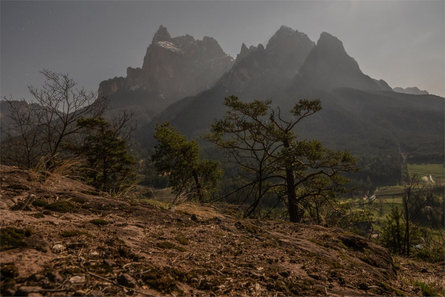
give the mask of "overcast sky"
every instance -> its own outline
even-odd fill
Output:
[[[348,53],[358,62],[363,72],[377,79],[383,79],[393,86],[415,86],[445,97],[445,1],[247,1],[50,1],[1,1],[1,96],[28,97],[27,86],[31,84],[37,86],[42,82],[39,71],[45,69],[68,73],[81,85],[96,92],[100,81],[116,76],[124,76],[127,66],[140,67],[147,47],[160,24],[166,26],[172,36],[188,34],[200,39],[204,36],[213,36],[227,53],[235,57],[243,42],[249,45],[264,44],[282,24],[306,33],[315,42],[323,31],[329,32],[342,40]]]

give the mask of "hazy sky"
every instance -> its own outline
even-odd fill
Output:
[[[160,24],[167,27],[172,36],[188,34],[200,39],[205,35],[214,37],[227,53],[235,57],[243,42],[249,45],[264,44],[282,24],[306,33],[315,42],[323,31],[329,32],[342,40],[348,53],[357,60],[363,72],[377,79],[384,79],[392,86],[415,86],[445,97],[445,1],[230,1],[42,1],[1,1],[1,96],[27,97],[27,85],[32,84],[38,86],[41,82],[40,70],[45,69],[68,73],[85,88],[96,91],[100,81],[116,76],[124,76],[127,66],[140,67],[147,47]]]

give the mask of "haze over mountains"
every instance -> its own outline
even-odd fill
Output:
[[[137,121],[136,140],[148,149],[154,145],[153,133],[157,123],[169,121],[188,137],[199,138],[206,134],[214,121],[223,117],[226,109],[223,103],[225,97],[235,95],[244,101],[269,99],[285,113],[301,98],[322,100],[322,111],[298,125],[297,132],[300,137],[320,140],[332,149],[346,149],[357,155],[385,154],[398,155],[403,152],[416,162],[443,162],[444,112],[444,98],[432,95],[415,87],[409,88],[391,88],[384,80],[372,78],[362,72],[356,60],[348,54],[342,42],[336,37],[323,31],[315,44],[305,33],[283,26],[270,38],[265,47],[261,44],[248,47],[243,43],[235,60],[226,54],[215,39],[208,37],[198,40],[189,35],[171,37],[166,28],[160,26],[146,52],[141,68],[127,68],[127,77],[117,77],[100,82],[99,97],[107,97],[109,104],[109,115],[125,110],[133,112]],[[5,127],[8,121],[7,108],[2,108],[1,120]]]
[[[143,119],[136,134],[138,141],[149,147],[154,144],[152,137],[156,123],[169,121],[187,136],[199,137],[206,133],[214,120],[223,116],[225,112],[223,101],[226,96],[235,95],[245,101],[256,99],[270,99],[284,111],[288,110],[301,98],[322,100],[322,111],[298,127],[298,134],[302,137],[320,139],[332,148],[347,149],[360,154],[390,151],[396,153],[403,151],[421,158],[433,154],[435,159],[443,157],[443,118],[444,98],[432,95],[414,95],[392,89],[384,80],[372,78],[362,72],[357,62],[347,53],[342,41],[324,31],[315,45],[304,33],[283,26],[271,37],[266,46],[260,45],[248,47],[242,43],[240,52],[234,62],[221,48],[213,38],[205,37],[201,42],[188,35],[172,38],[165,27],[161,26],[148,49],[141,69],[128,69],[126,78],[117,78],[100,83],[99,94],[110,98],[112,109],[129,108],[136,111],[138,120]]]
[[[282,25],[265,46],[261,45],[247,47],[244,43],[235,59],[226,54],[215,39],[208,37],[198,40],[189,35],[171,37],[166,28],[160,26],[146,52],[141,69],[128,67],[126,77],[117,77],[101,82],[98,90],[99,98],[104,97],[108,98],[110,115],[125,109],[133,112],[138,123],[135,139],[148,149],[154,145],[153,134],[157,123],[169,121],[187,136],[199,138],[207,133],[213,121],[224,116],[226,109],[223,103],[225,97],[235,95],[245,101],[270,99],[285,113],[301,98],[322,100],[322,111],[297,127],[299,137],[319,139],[332,148],[349,150],[358,155],[396,153],[404,152],[417,161],[435,162],[443,160],[444,111],[444,98],[429,94],[416,88],[391,88],[384,80],[372,78],[362,72],[357,62],[347,52],[339,39],[324,31],[315,44],[306,34]],[[7,108],[2,108],[2,123],[7,119]]]

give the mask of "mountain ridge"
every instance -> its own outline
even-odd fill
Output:
[[[404,88],[400,87],[397,87],[393,88],[393,91],[400,93],[410,94],[415,95],[429,95],[430,93],[426,90],[421,90],[417,87],[408,87]]]
[[[207,133],[212,121],[223,117],[226,109],[223,103],[223,98],[232,95],[238,96],[243,101],[272,99],[275,106],[280,106],[282,111],[289,110],[300,98],[321,100],[322,111],[303,123],[297,131],[302,137],[319,139],[330,147],[338,149],[347,149],[360,154],[383,154],[389,150],[394,155],[398,155],[398,147],[402,148],[413,154],[419,153],[413,146],[414,138],[418,136],[420,140],[418,146],[435,155],[435,161],[443,150],[443,97],[423,95],[421,100],[416,96],[394,92],[385,81],[374,79],[363,73],[355,60],[347,54],[342,42],[337,38],[327,33],[322,33],[316,45],[309,50],[303,64],[290,76],[291,70],[279,73],[282,68],[280,62],[289,60],[283,52],[272,60],[267,56],[268,46],[249,47],[243,44],[235,64],[212,88],[196,95],[187,97],[170,106],[153,119],[151,123],[142,128],[143,134],[137,135],[142,142],[149,146],[154,145],[154,139],[150,137],[156,124],[168,120],[183,133],[190,137],[199,137]],[[281,33],[290,32],[288,28],[280,28]],[[324,77],[318,74],[321,70],[329,75]],[[296,63],[288,63],[287,68],[291,69]],[[340,67],[336,58],[340,56]]]

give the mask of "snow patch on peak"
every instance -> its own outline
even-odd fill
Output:
[[[170,51],[176,53],[182,53],[183,51],[177,47],[171,42],[167,41],[160,41],[156,42],[157,45]]]

